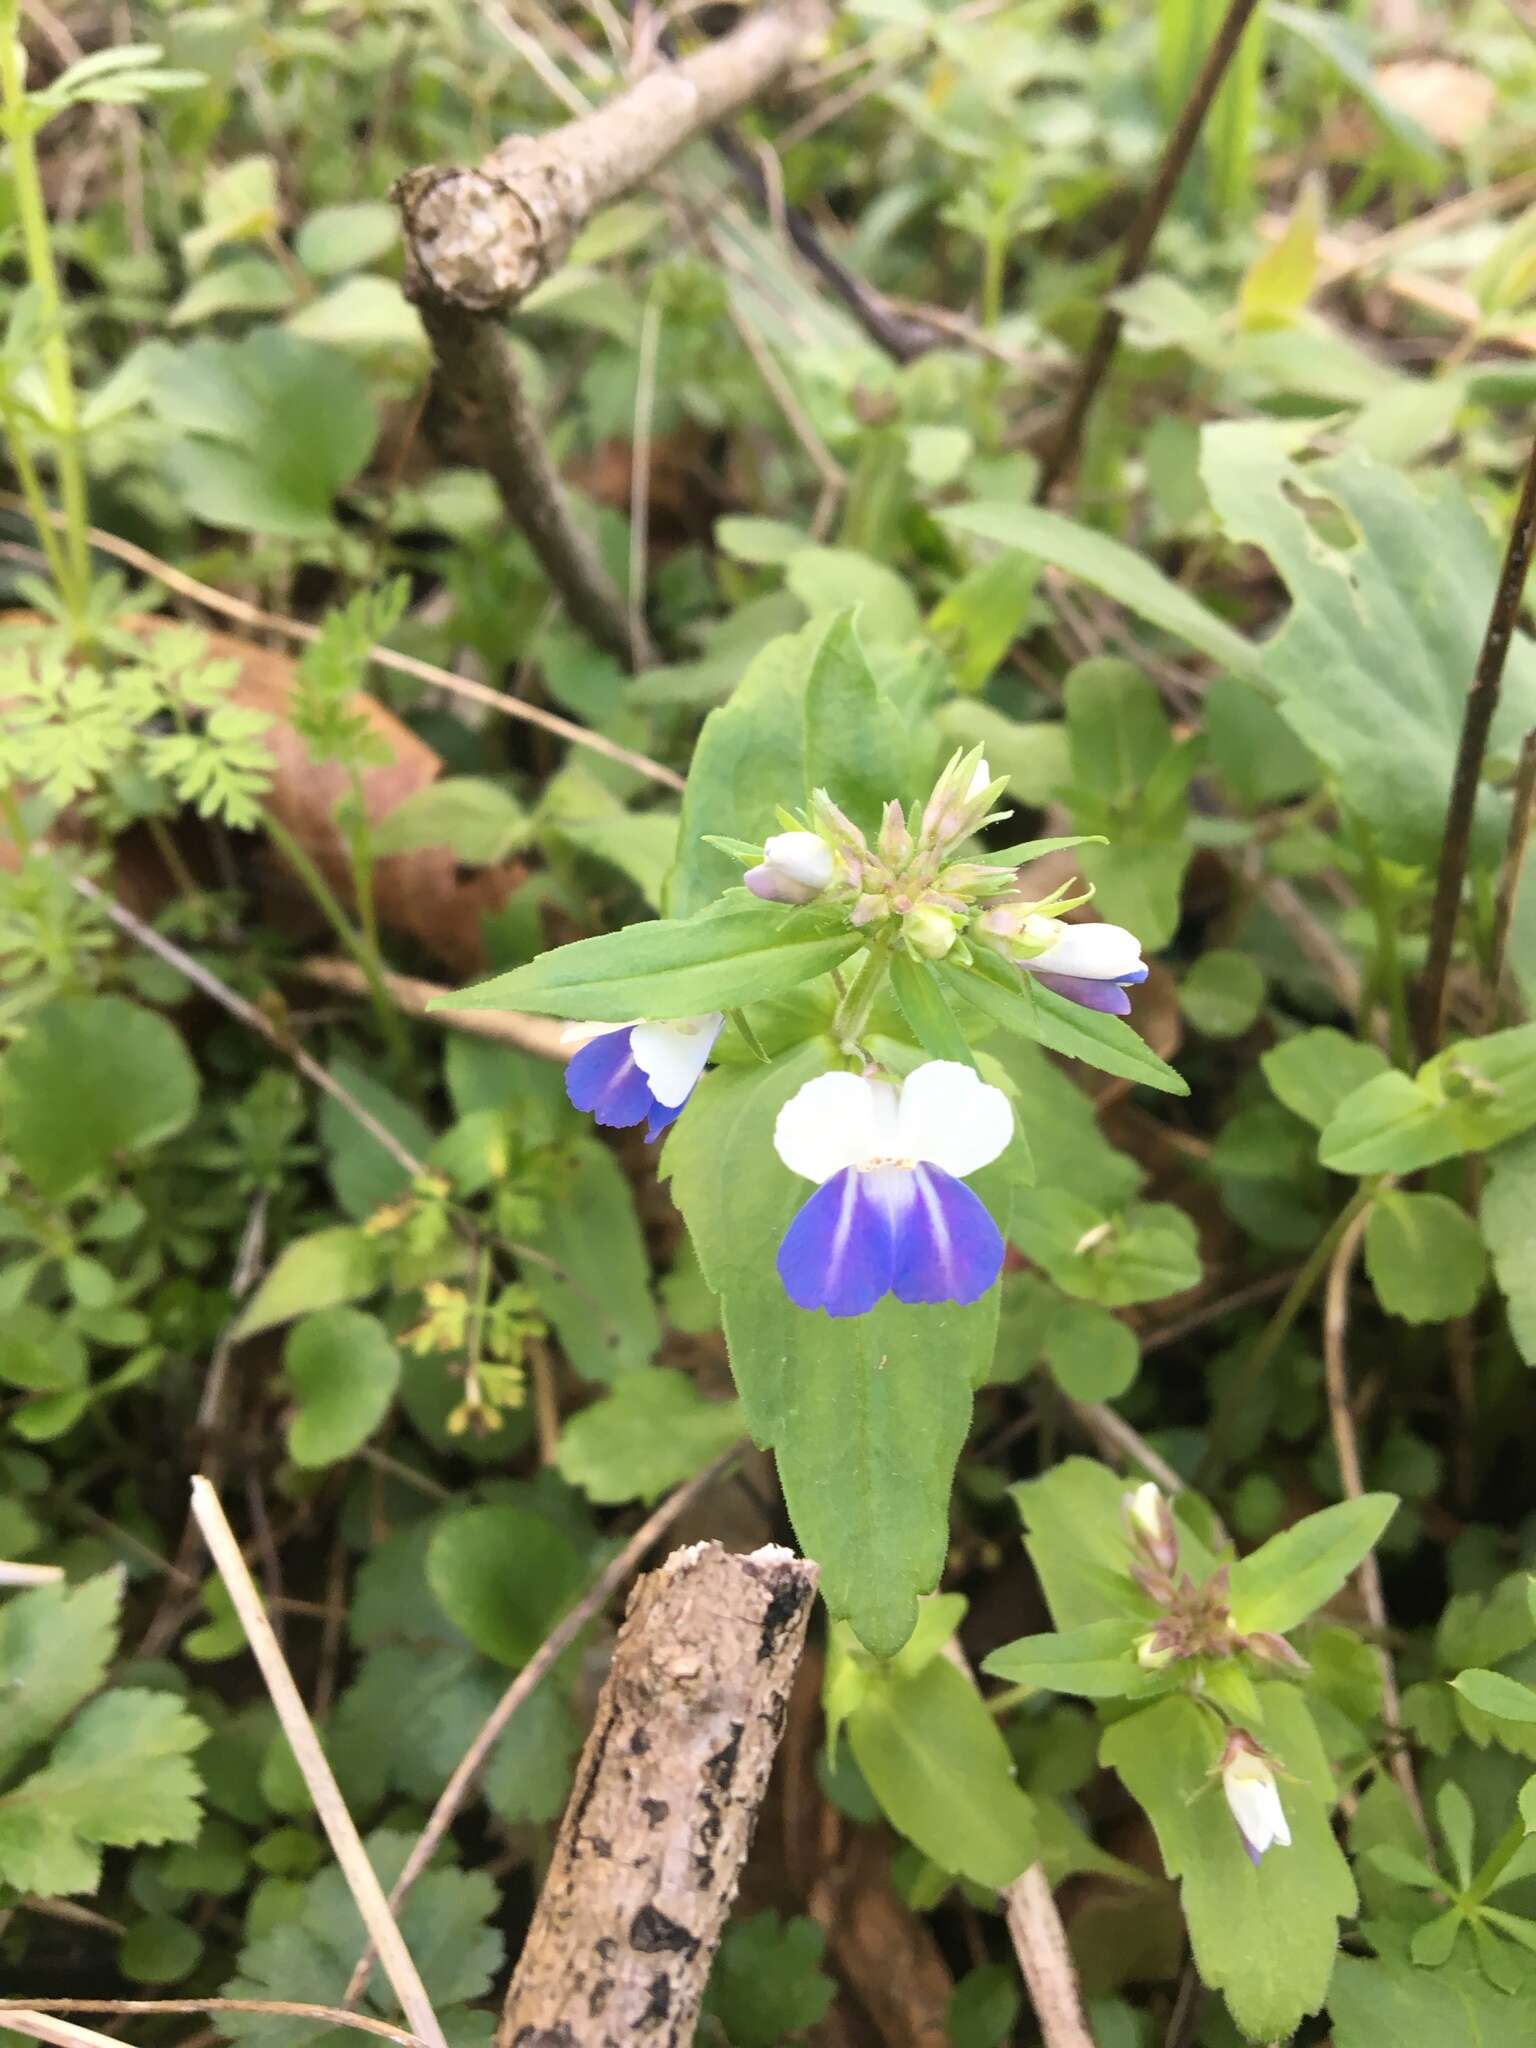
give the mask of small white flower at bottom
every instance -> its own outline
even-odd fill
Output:
[[[1255,1867],[1270,1847],[1291,1845],[1291,1836],[1272,1768],[1256,1744],[1239,1730],[1230,1731],[1220,1766],[1223,1791],[1247,1855]]]

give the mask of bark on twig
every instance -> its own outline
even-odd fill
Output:
[[[1259,0],[1232,0],[1167,143],[1154,183],[1145,197],[1125,241],[1110,293],[1120,291],[1140,277],[1158,228],[1183,176],[1209,108]],[[1035,500],[1042,503],[1074,462],[1086,418],[1116,352],[1125,317],[1111,304],[1106,304],[1083,360],[1063,418],[1044,461]]]
[[[663,62],[607,105],[543,135],[512,135],[475,168],[425,167],[409,173],[395,187],[408,245],[427,291],[445,304],[475,312],[509,309],[561,263],[574,235],[592,214],[642,181],[689,141],[743,107],[784,73],[825,19],[818,0],[789,0],[789,4],[752,14],[734,31],[675,64]]]
[[[1418,1049],[1421,1060],[1430,1058],[1438,1048],[1444,1020],[1450,968],[1480,784],[1492,723],[1500,699],[1503,673],[1520,614],[1526,580],[1536,545],[1536,445],[1533,441],[1483,641],[1467,696],[1437,869],[1428,954],[1418,1005]]]
[[[519,1965],[510,1985],[497,2035],[498,2048],[622,2048],[637,2040],[691,2041],[703,1988],[736,1886],[785,1718],[790,1685],[801,1652],[817,1577],[816,1566],[774,1546],[741,1556],[710,1542],[679,1551],[635,1586]]]

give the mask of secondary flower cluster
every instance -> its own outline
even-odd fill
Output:
[[[1227,1572],[1224,1566],[1199,1586],[1186,1573],[1178,1574],[1179,1542],[1169,1502],[1150,1480],[1123,1497],[1122,1506],[1133,1557],[1132,1578],[1163,1608],[1156,1623],[1138,1644],[1138,1660],[1147,1670],[1159,1670],[1179,1659],[1230,1655],[1244,1648],[1272,1661],[1300,1666],[1302,1661],[1283,1637],[1263,1632],[1241,1635],[1232,1628],[1227,1602]],[[1223,1791],[1246,1853],[1255,1867],[1269,1847],[1292,1844],[1273,1768],[1263,1749],[1243,1729],[1229,1729],[1218,1767]]]
[[[806,1082],[778,1114],[773,1143],[783,1165],[816,1186],[783,1235],[776,1267],[791,1302],[836,1317],[861,1316],[889,1294],[907,1304],[976,1302],[999,1278],[1005,1249],[995,1221],[964,1179],[1001,1156],[1013,1134],[1009,1100],[962,1062],[930,1059],[900,1081],[871,1063],[863,1073],[831,1072]],[[822,789],[814,793],[807,820],[769,838],[744,879],[748,891],[766,901],[799,906],[820,899],[846,907],[849,924],[878,940],[858,981],[870,996],[838,1042],[855,1049],[893,943],[922,960],[970,960],[978,947],[1000,955],[1065,997],[1096,1010],[1122,1014],[1131,1006],[1126,990],[1147,977],[1136,938],[1115,925],[1065,923],[1055,912],[1080,907],[1087,895],[1025,899],[1013,865],[957,857],[966,844],[998,815],[991,807],[1003,788],[978,748],[950,759],[920,813],[888,803],[874,846]],[[642,1126],[652,1140],[672,1125],[702,1075],[725,1020],[720,1011],[680,1019],[569,1027],[566,1038],[581,1041],[566,1070],[568,1098],[604,1126]]]

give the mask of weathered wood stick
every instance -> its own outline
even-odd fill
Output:
[[[394,188],[412,258],[437,298],[469,312],[511,308],[560,263],[574,235],[592,214],[648,176],[686,143],[745,105],[783,73],[826,19],[819,0],[788,0],[788,4],[752,14],[734,31],[676,63],[662,62],[623,93],[589,114],[539,136],[511,135],[476,168],[424,167],[406,174]]]
[[[630,2048],[635,2041],[690,2044],[705,1983],[737,1885],[784,1723],[791,1682],[802,1650],[817,1579],[816,1565],[774,1545],[739,1555],[710,1542],[679,1550],[634,1587],[546,1879],[501,2015],[496,2048]]]

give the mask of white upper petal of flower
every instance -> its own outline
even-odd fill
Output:
[[[774,1130],[774,1146],[781,1160],[791,1171],[820,1185],[847,1167],[860,1165],[879,1155],[878,1147],[884,1106],[872,1083],[848,1072],[827,1072],[808,1081],[780,1108]]]
[[[816,833],[796,830],[771,836],[764,843],[764,859],[767,864],[802,886],[818,891],[830,884],[834,871],[834,857],[831,847]]]
[[[995,778],[984,755],[978,762],[973,772],[967,791],[967,799],[971,800],[981,795],[990,785]]]
[[[637,1024],[633,1030],[631,1046],[635,1062],[646,1077],[657,1102],[672,1109],[682,1104],[699,1080],[723,1024],[723,1013],[716,1012],[694,1017]]]
[[[958,1061],[930,1061],[913,1071],[902,1084],[898,1117],[898,1156],[930,1163],[959,1178],[969,1175],[999,1157],[1013,1134],[1013,1113],[1007,1097],[999,1089],[983,1082],[972,1068]]]
[[[1273,1773],[1262,1758],[1240,1754],[1227,1763],[1222,1770],[1223,1787],[1228,1804],[1239,1830],[1256,1854],[1261,1855],[1273,1845],[1291,1846],[1291,1836]]]
[[[1121,976],[1135,972],[1143,966],[1140,943],[1130,931],[1112,924],[1092,922],[1063,925],[1051,946],[1025,963],[1030,969],[1091,979],[1116,980]]]

